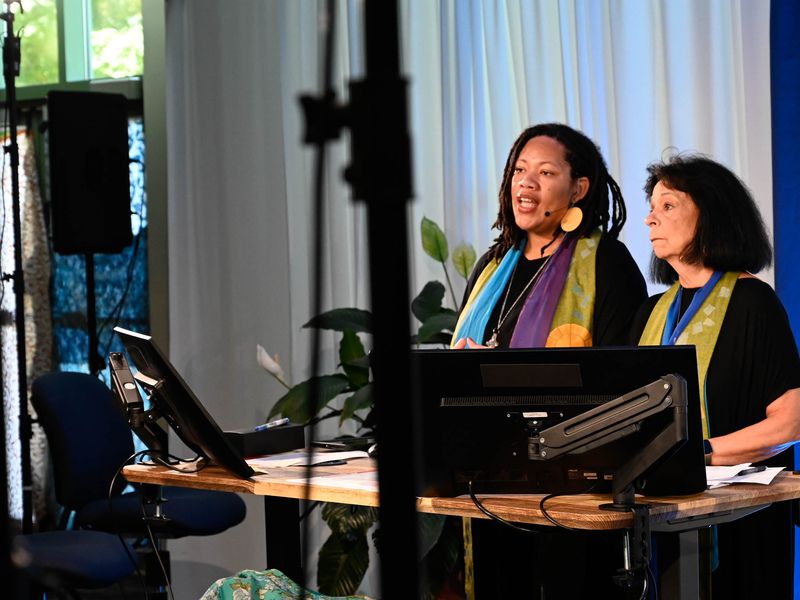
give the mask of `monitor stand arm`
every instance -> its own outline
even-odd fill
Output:
[[[580,454],[640,431],[643,419],[673,408],[673,424],[683,436],[681,441],[687,439],[688,426],[686,412],[687,397],[686,382],[681,376],[672,374],[664,376],[654,382],[555,425],[540,432],[538,441],[540,448],[538,459],[549,460],[566,453]],[[644,464],[648,457],[634,457],[632,468],[641,466],[643,470],[650,466],[659,456]]]
[[[643,420],[666,410],[671,410],[673,419],[626,463],[614,471],[612,485],[613,504],[607,505],[609,510],[628,510],[634,503],[634,482],[649,468],[676,449],[688,438],[687,397],[686,381],[681,377],[671,373],[654,382],[540,432],[538,441],[540,445],[539,457],[543,460],[549,460],[566,453],[582,453],[639,431]]]
[[[627,462],[614,471],[612,483],[612,503],[600,505],[602,510],[631,511],[634,515],[633,528],[625,531],[624,566],[613,579],[620,587],[629,587],[647,579],[646,568],[652,556],[649,513],[649,506],[635,503],[635,483],[649,468],[670,454],[688,439],[687,392],[685,380],[678,375],[666,375],[655,382],[541,432],[541,458],[548,459],[566,453],[580,453],[620,438],[640,430],[640,422],[650,416],[671,408],[673,419]]]

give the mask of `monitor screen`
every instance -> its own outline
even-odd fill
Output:
[[[617,399],[673,373],[686,382],[686,440],[676,444],[635,483],[635,492],[650,495],[681,495],[698,493],[706,489],[705,464],[695,348],[691,346],[658,347],[461,350],[413,350],[412,359],[420,384],[419,421],[421,449],[419,495],[460,495],[468,492],[468,482],[472,480],[474,493],[573,493],[610,491],[613,474],[675,418],[669,409],[636,421],[621,434],[545,461],[539,442],[544,432],[599,407],[611,407]]]
[[[155,403],[164,419],[188,448],[200,456],[213,461],[232,473],[244,478],[249,478],[255,473],[225,436],[219,427],[150,336],[115,327],[114,331],[118,334],[130,359],[137,371],[134,377],[150,396],[151,402]]]

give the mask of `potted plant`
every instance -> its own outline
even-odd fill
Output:
[[[372,333],[372,313],[358,308],[342,308],[328,311],[309,320],[303,327],[340,331],[339,362],[336,372],[313,377],[294,386],[287,385],[277,357],[273,360],[261,346],[257,349],[258,363],[286,387],[287,391],[270,410],[268,420],[278,415],[290,418],[292,422],[310,424],[336,417],[340,426],[347,420],[356,421],[360,435],[376,434],[372,408],[374,399],[368,357],[360,335]],[[331,534],[320,551],[317,587],[321,593],[332,595],[353,595],[369,567],[368,533],[379,517],[376,508],[325,503],[322,509],[322,517],[331,529]],[[442,264],[453,307],[448,309],[443,303],[447,289],[440,281],[429,281],[411,303],[412,314],[421,323],[409,343],[449,345],[456,324],[458,303],[447,266],[450,252],[447,238],[437,224],[424,217],[421,223],[421,236],[423,248],[428,255]],[[429,597],[433,599],[446,583],[461,549],[461,532],[456,520],[434,515],[420,514],[418,520],[423,566],[427,575],[426,585]],[[475,250],[468,244],[460,244],[453,252],[452,261],[457,273],[467,280],[476,260]],[[342,409],[330,406],[332,400],[346,394]],[[380,535],[377,527],[373,536]],[[311,396],[315,389],[318,397]]]

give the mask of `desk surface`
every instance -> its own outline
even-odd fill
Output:
[[[800,476],[787,473],[779,473],[771,485],[737,484],[688,496],[662,497],[637,497],[637,502],[650,505],[651,523],[668,522],[768,504],[800,497]],[[277,468],[252,480],[243,480],[215,466],[208,467],[197,473],[183,473],[158,466],[132,465],[124,468],[123,473],[128,480],[134,482],[210,489],[284,498],[303,499],[307,493],[304,484],[289,480],[305,478],[305,468]],[[607,511],[597,508],[600,504],[610,502],[609,494],[587,494],[576,496],[559,496],[546,501],[548,515],[566,526],[598,530],[628,528],[633,524],[632,513]],[[524,496],[478,496],[486,508],[506,520],[522,523],[550,525],[539,509],[540,495]],[[371,506],[379,506],[378,492],[314,485],[308,491],[308,497],[312,500]],[[420,512],[486,518],[468,497],[452,498],[418,498],[417,507]],[[313,468],[313,476],[350,474],[377,469],[377,462],[371,459],[357,459],[345,465]]]

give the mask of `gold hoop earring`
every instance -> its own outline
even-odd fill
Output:
[[[581,208],[573,205],[566,212],[562,218],[560,226],[563,231],[567,233],[571,232],[578,228],[582,221],[583,215]]]

